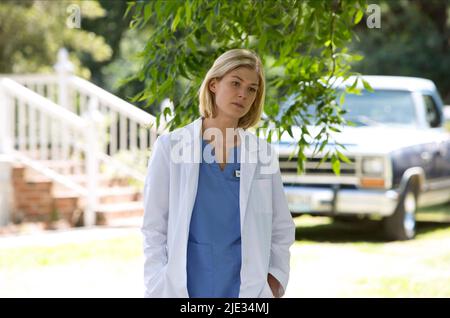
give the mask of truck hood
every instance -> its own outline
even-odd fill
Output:
[[[425,143],[436,142],[444,138],[444,132],[439,130],[435,131],[431,129],[425,130],[421,130],[416,128],[404,127],[374,126],[366,126],[362,127],[344,127],[340,133],[334,133],[331,135],[334,141],[330,139],[328,148],[333,148],[338,143],[344,145],[347,150],[343,152],[374,154],[384,154],[402,148]],[[275,141],[274,144],[280,147],[294,147],[300,136],[301,131],[299,127],[294,127],[292,130],[294,138],[290,137],[287,133],[283,135],[279,142]],[[321,127],[308,127],[308,130],[312,136],[318,135]],[[307,141],[311,144],[310,148],[314,148],[315,144],[311,138]]]

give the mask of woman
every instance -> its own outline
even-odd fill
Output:
[[[159,137],[154,144],[144,189],[145,212],[143,226],[145,263],[144,274],[146,297],[282,297],[286,288],[289,275],[290,247],[294,241],[294,226],[285,198],[276,155],[269,144],[246,130],[258,123],[262,111],[265,93],[265,80],[262,65],[258,56],[249,50],[237,49],[225,52],[217,59],[206,75],[200,89],[199,96],[201,118],[182,128]]]

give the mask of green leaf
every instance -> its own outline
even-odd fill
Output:
[[[191,3],[188,1],[186,1],[185,4],[185,13],[186,25],[190,25],[191,21],[192,14],[191,7]]]
[[[289,126],[286,128],[286,130],[291,138],[294,138],[292,130],[292,128],[293,127]]]
[[[267,41],[267,35],[266,33],[262,33],[259,40],[258,47],[258,48],[260,52],[264,51]]]
[[[210,34],[213,34],[212,19],[212,15],[208,15],[207,20],[206,18],[206,23],[205,25],[207,29]]]
[[[298,161],[297,159],[297,174],[302,174],[300,173],[304,172],[304,160],[299,159]]]
[[[124,17],[128,17],[132,9],[135,8],[136,4],[135,2],[128,2],[127,4],[127,8],[124,14]]]
[[[329,157],[329,152],[327,152],[322,158],[319,163],[317,167],[324,163]]]
[[[176,31],[178,25],[181,19],[181,15],[183,10],[182,7],[179,7],[177,11],[176,15],[173,21],[171,26],[171,30],[172,32]]]
[[[156,127],[159,128],[160,124],[160,118],[161,114],[157,114],[156,119]]]
[[[171,111],[170,107],[165,107],[163,111],[164,118],[165,118],[166,120],[167,116],[171,116],[172,115],[172,111]]]
[[[192,36],[188,36],[186,39],[187,45],[192,52],[196,52],[197,51],[197,47],[196,47],[194,42]]]
[[[358,24],[360,22],[364,15],[364,12],[362,10],[358,10],[356,13],[354,21],[354,24]]]
[[[328,129],[334,132],[340,133],[341,131],[341,130],[335,127],[331,126],[327,127],[330,128]]]
[[[272,142],[272,138],[273,130],[270,129],[268,133],[267,141],[270,143]]]
[[[350,164],[354,164],[353,163],[350,159],[340,152],[336,150],[336,152],[340,161]]]
[[[148,4],[145,4],[144,11],[144,21],[146,22],[151,18],[152,14],[152,5],[150,3],[146,3]]]
[[[366,80],[362,79],[363,85],[366,90],[370,92],[374,92],[373,88],[370,85]]]
[[[336,155],[334,153],[331,159],[332,163],[332,169],[334,173],[338,176],[340,175],[340,162]]]
[[[345,92],[342,92],[342,93],[339,100],[339,105],[342,107],[344,105],[345,99]]]

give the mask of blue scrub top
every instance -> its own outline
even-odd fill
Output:
[[[190,297],[238,297],[240,288],[241,252],[241,242],[239,196],[240,146],[231,149],[227,158],[234,158],[233,163],[228,160],[223,171],[215,160],[211,163],[202,160],[199,169],[199,176],[197,193],[190,224],[187,252],[187,288]],[[203,139],[202,152],[214,155],[213,147]]]

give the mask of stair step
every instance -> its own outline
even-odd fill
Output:
[[[98,175],[98,182],[100,186],[107,186],[118,185],[127,186],[129,182],[127,178],[123,178],[113,177],[102,174]],[[87,178],[85,174],[76,174],[72,175],[67,175],[71,180],[82,185],[85,185],[87,181]]]
[[[49,178],[44,176],[31,176],[33,177],[29,177],[25,178],[25,181],[28,183],[49,183],[53,181]]]
[[[98,205],[97,210],[98,213],[106,213],[119,214],[123,212],[127,212],[130,211],[135,212],[139,212],[139,213],[143,212],[143,202],[141,201],[137,201],[133,202],[117,203],[106,204],[102,204]]]
[[[57,197],[53,196],[53,207],[55,212],[58,213],[58,216],[65,219],[65,220],[69,220],[71,223],[74,219],[74,215],[78,213],[80,213],[79,200],[78,196],[59,196]]]
[[[144,210],[142,201],[136,201],[134,202],[116,203],[104,204],[99,204],[96,210],[97,218],[97,223],[101,225],[109,225],[122,223],[122,221],[127,222],[132,219],[137,219],[143,217]]]
[[[109,188],[105,188],[99,189],[98,195],[100,204],[116,203],[134,201],[141,200],[141,195],[139,191],[132,187],[111,187]]]
[[[99,203],[104,204],[112,203],[131,202],[135,201],[140,200],[142,195],[136,188],[130,187],[107,187],[98,189],[97,194]],[[53,198],[77,198],[79,197],[77,193],[73,191],[59,188],[53,191]]]
[[[62,191],[64,190],[55,190],[57,191],[53,191],[53,198],[56,199],[68,199],[79,198],[79,196],[76,192],[68,190]]]

